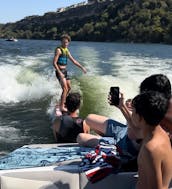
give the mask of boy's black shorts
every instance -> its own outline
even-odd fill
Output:
[[[61,69],[63,70],[59,70],[65,75],[63,76],[67,79],[65,80],[70,80],[70,78],[66,69]],[[57,71],[55,71],[57,79],[60,81],[60,77]]]

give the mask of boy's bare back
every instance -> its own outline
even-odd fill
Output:
[[[143,140],[142,148],[141,149],[138,158],[138,165],[139,169],[138,171],[139,177],[136,189],[168,189],[168,186],[172,178],[172,153],[171,144],[169,138],[169,137],[165,131],[159,126],[157,126],[150,135]]]

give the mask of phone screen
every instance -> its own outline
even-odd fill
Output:
[[[119,105],[119,87],[111,87],[110,89],[111,101],[111,105],[115,105],[115,106]]]

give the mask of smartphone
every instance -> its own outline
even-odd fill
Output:
[[[110,89],[111,101],[110,105],[115,105],[115,106],[119,105],[119,87],[111,87]]]

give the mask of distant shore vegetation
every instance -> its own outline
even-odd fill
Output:
[[[107,41],[114,42],[112,41],[133,42],[138,42],[165,43],[172,44],[172,0],[115,0],[113,1],[109,1],[103,6],[99,6],[96,4],[92,4],[92,10],[90,6],[88,10],[87,9],[87,14],[83,12],[84,9],[78,8],[73,10],[73,12],[69,10],[67,14],[54,12],[47,13],[43,16],[31,16],[24,19],[15,23],[0,24],[0,38],[8,38],[12,36],[16,38],[31,39],[50,39],[54,40],[59,38],[62,33],[67,33],[72,36],[72,40],[83,41]],[[73,14],[75,10],[75,17]],[[76,16],[77,12],[79,16]],[[84,6],[87,8],[87,5]]]

